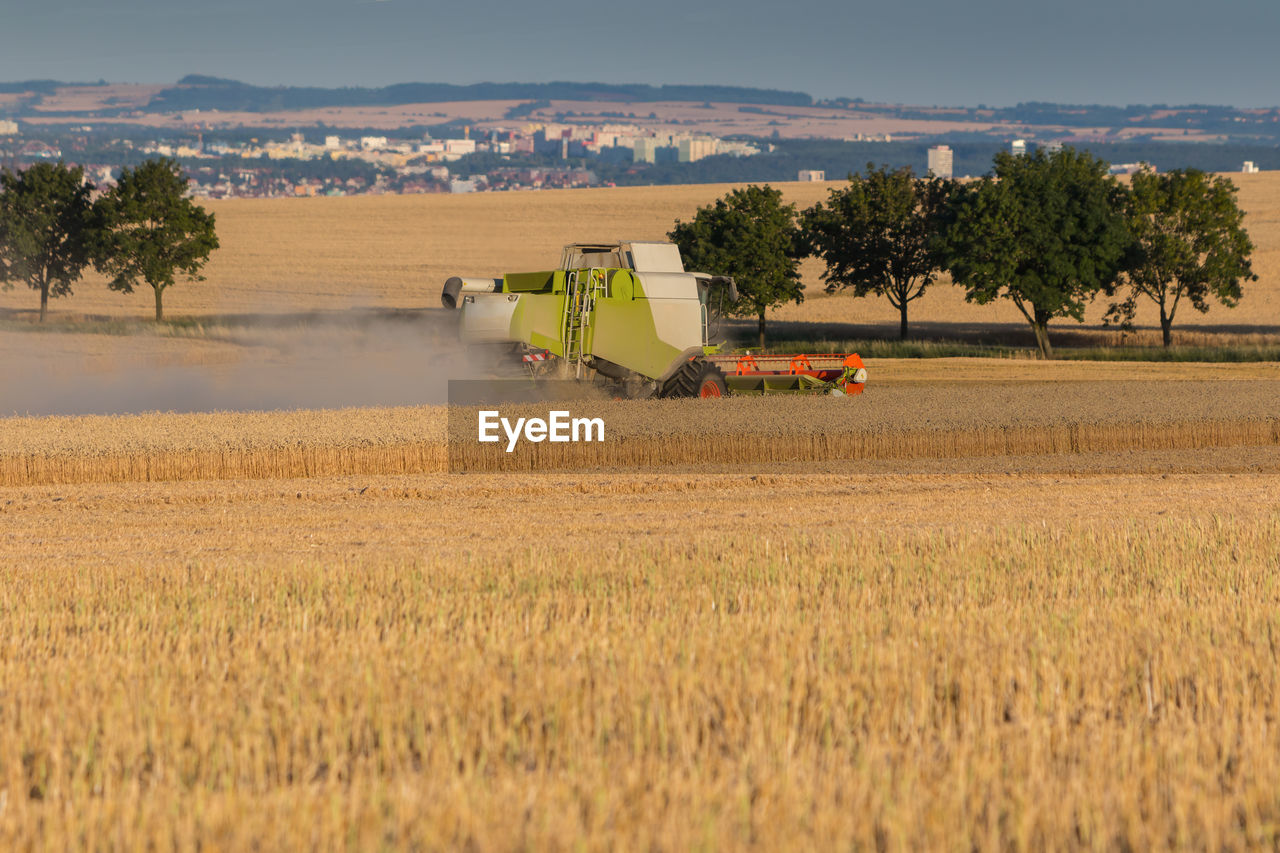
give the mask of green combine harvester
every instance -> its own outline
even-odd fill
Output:
[[[677,247],[673,243],[632,241],[604,244],[572,244],[564,248],[559,269],[542,272],[512,273],[499,278],[450,278],[443,287],[442,305],[460,312],[460,332],[463,342],[482,344],[511,343],[529,375],[542,378],[574,379],[603,384],[611,395],[626,397],[718,397],[730,394],[803,393],[846,395],[862,393],[867,374],[859,355],[804,355],[728,354],[712,343],[722,304],[737,302],[738,294],[732,278],[685,270]]]

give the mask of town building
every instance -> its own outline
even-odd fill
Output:
[[[1140,173],[1153,173],[1157,171],[1151,164],[1143,163],[1124,163],[1120,164],[1112,164],[1108,170],[1110,175],[1132,175]]]
[[[657,148],[656,139],[649,137],[641,137],[634,140],[633,153],[633,161],[637,163],[647,163],[652,164],[656,162],[656,152]]]
[[[717,140],[716,145],[716,154],[740,157],[747,157],[756,155],[760,153],[760,148],[745,142],[734,142],[723,140]]]
[[[953,176],[953,151],[948,145],[938,145],[929,148],[927,154],[927,173],[936,177],[950,180]]]
[[[825,181],[825,172],[822,170],[800,170],[798,174],[797,180],[801,182],[821,182]]]
[[[475,153],[477,149],[477,145],[476,140],[468,139],[450,139],[445,141],[445,151],[446,155],[460,157]]]
[[[21,147],[17,153],[20,158],[52,160],[56,160],[62,158],[62,152],[60,148],[49,145],[40,141],[30,141]]]
[[[682,138],[678,143],[678,162],[685,163],[696,162],[715,153],[716,140],[709,138],[695,138]]]

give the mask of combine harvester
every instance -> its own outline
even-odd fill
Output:
[[[565,247],[558,270],[508,274],[499,279],[451,277],[442,289],[443,306],[460,311],[460,333],[464,343],[513,344],[528,374],[536,378],[576,379],[605,385],[607,392],[620,397],[718,397],[730,394],[806,393],[846,395],[862,393],[867,374],[859,355],[801,355],[725,354],[713,343],[722,302],[736,303],[738,295],[732,278],[685,271],[677,246],[671,243],[634,241],[609,244],[575,244]]]

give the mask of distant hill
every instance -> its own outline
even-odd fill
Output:
[[[948,117],[969,121],[984,121],[1021,124],[1030,127],[1057,126],[1075,128],[1177,128],[1229,135],[1244,133],[1267,137],[1276,136],[1280,109],[1241,109],[1229,106],[1200,104],[1170,105],[1163,104],[1118,106],[1091,104],[1061,104],[1045,102],[1023,102],[1012,106],[994,107],[927,108],[909,105],[868,103],[859,99],[837,98],[816,102],[816,106],[827,106],[888,115],[903,119],[934,119]]]
[[[561,82],[541,83],[483,83],[468,85],[432,83],[407,83],[375,88],[263,87],[226,79],[190,74],[175,85],[156,94],[147,106],[150,111],[210,110],[256,112],[333,107],[375,106],[423,103],[498,100],[568,100],[646,102],[671,101],[702,101],[789,106],[810,106],[814,100],[806,93],[730,86],[615,84]]]
[[[46,94],[53,94],[59,88],[69,84],[51,80],[30,80],[14,82],[0,82],[0,93],[11,94],[31,93]]]
[[[1240,108],[1202,104],[1124,106],[1027,102],[1009,106],[933,106],[871,102],[858,97],[818,100],[803,92],[735,86],[618,84],[591,82],[503,83],[405,83],[381,87],[338,87],[260,86],[222,77],[189,74],[174,84],[63,83],[47,80],[0,83],[0,117],[46,124],[155,124],[154,116],[164,115],[165,126],[176,130],[179,122],[208,124],[207,112],[233,114],[239,127],[278,127],[284,124],[327,124],[337,128],[379,130],[487,125],[515,120],[607,124],[621,119],[640,126],[681,127],[682,132],[764,138],[803,136],[843,139],[905,138],[964,143],[966,135],[990,139],[1026,138],[1034,143],[1055,140],[1077,144],[1144,142],[1280,146],[1280,108]],[[458,102],[488,103],[488,110],[460,109]],[[707,108],[691,114],[684,104]],[[415,108],[424,103],[437,105],[428,111]]]

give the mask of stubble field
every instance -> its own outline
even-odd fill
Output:
[[[8,420],[0,501],[0,679],[8,686],[0,700],[0,838],[7,846],[316,847],[823,847],[1268,846],[1277,843],[1280,595],[1280,380],[1261,378],[923,383],[902,377],[857,399],[737,400],[603,405],[624,439],[569,471],[441,473],[446,419],[441,408]]]
[[[1280,374],[1277,364],[1044,363],[1021,359],[875,359],[862,397],[590,403],[608,424],[608,442],[566,454],[542,444],[510,455],[459,442],[442,405],[5,418],[0,427],[0,843],[5,849],[125,848],[874,848],[878,849],[1272,847],[1280,843]],[[307,306],[350,308],[359,292],[384,309],[433,300],[439,280],[461,256],[413,260],[414,200],[385,199],[386,207],[254,207],[217,277],[189,289],[195,314]],[[283,347],[276,327],[248,336],[6,335],[9,342],[47,341],[66,357],[55,390],[73,404],[144,386],[151,409],[278,371],[270,390],[317,380],[296,372],[298,329]],[[532,214],[556,199],[431,200],[478,205],[492,218],[437,223],[436,246],[455,240],[517,268],[552,264],[559,242],[613,234],[577,234],[600,194],[582,193],[554,224]],[[319,340],[318,380],[342,393],[419,372],[433,351],[375,328],[354,340],[376,352],[367,372],[350,373],[351,341]],[[938,321],[974,308],[938,303]],[[154,363],[180,371],[159,385]],[[803,310],[837,310],[839,296]]]

